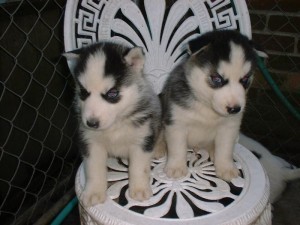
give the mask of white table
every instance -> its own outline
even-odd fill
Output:
[[[169,179],[163,172],[163,168],[165,164],[165,159],[154,160],[152,164],[152,170],[151,177],[154,196],[148,200],[143,202],[138,202],[131,199],[128,194],[128,169],[126,160],[110,159],[107,164],[109,169],[108,178],[111,185],[107,191],[107,198],[106,203],[87,208],[80,204],[80,213],[83,224],[106,224],[125,225],[129,224],[146,225],[153,224],[157,225],[178,224],[224,225],[265,224],[271,224],[271,208],[268,202],[269,194],[269,182],[260,163],[251,152],[242,146],[238,144],[235,147],[234,159],[242,175],[228,183],[216,177],[213,164],[209,159],[208,153],[204,150],[195,153],[191,150],[188,154],[188,162],[189,174],[185,177],[178,180]],[[79,199],[84,188],[85,184],[85,177],[83,167],[81,164],[76,177],[76,193]]]

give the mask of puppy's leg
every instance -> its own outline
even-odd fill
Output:
[[[147,152],[138,147],[134,147],[130,149],[129,162],[129,193],[130,197],[138,201],[141,201],[149,199],[152,195],[152,191],[150,183],[150,174],[152,154],[153,153]]]
[[[86,185],[81,198],[84,205],[88,206],[92,206],[104,202],[106,198],[107,180],[107,169],[106,165],[107,157],[107,153],[104,148],[100,148],[94,143],[90,144],[88,156],[84,158],[84,163],[86,175]]]
[[[214,143],[211,144],[206,147],[206,149],[209,154],[210,159],[213,163],[215,159],[215,147]]]
[[[234,164],[233,157],[233,151],[236,138],[238,134],[238,127],[234,126],[223,126],[219,128],[215,141],[215,149],[214,160],[216,171],[216,175],[224,180],[229,181],[233,178],[237,177],[239,175],[239,171]]]
[[[178,178],[183,177],[187,174],[188,171],[186,163],[187,159],[187,143],[186,132],[184,129],[180,129],[173,126],[167,126],[165,131],[166,131],[165,135],[166,139],[168,152],[167,163],[165,169],[165,173],[166,173],[168,177],[174,178]]]
[[[167,149],[166,142],[164,136],[164,131],[162,130],[159,135],[153,150],[154,152],[153,158],[155,159],[159,159],[166,155],[167,153]]]

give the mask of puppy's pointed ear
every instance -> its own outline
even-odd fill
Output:
[[[258,56],[264,58],[268,58],[268,56],[266,52],[264,51],[262,47],[251,40],[248,42],[250,42],[250,46],[251,45]]]
[[[212,40],[211,39],[206,36],[208,35],[202,35],[204,36],[200,36],[188,42],[188,48],[187,50],[189,55],[194,55],[199,53],[206,49],[208,47]]]
[[[145,58],[143,51],[141,47],[132,47],[124,57],[125,60],[128,65],[132,68],[134,72],[138,73],[142,72],[143,68],[144,68]]]
[[[62,55],[66,58],[71,72],[73,76],[74,74],[74,70],[77,64],[80,57],[81,49],[77,49],[75,50],[63,53]]]

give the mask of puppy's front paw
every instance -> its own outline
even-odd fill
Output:
[[[175,179],[183,177],[187,175],[188,171],[187,167],[185,166],[171,166],[167,165],[164,170],[166,174],[169,178],[175,178]]]
[[[148,200],[153,194],[152,190],[150,186],[150,184],[148,184],[143,186],[139,185],[131,185],[129,188],[129,194],[131,198],[135,200],[140,201]]]
[[[232,164],[233,165],[223,166],[225,165],[220,166],[216,166],[216,176],[224,180],[229,182],[234,178],[238,177],[240,173],[238,169]]]
[[[97,204],[103,203],[106,199],[106,191],[104,187],[104,191],[102,187],[96,187],[92,188],[86,188],[83,192],[81,198],[82,201],[85,206],[90,207],[88,206],[93,206]]]

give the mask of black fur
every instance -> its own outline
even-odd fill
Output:
[[[172,116],[170,107],[169,102],[170,101],[184,108],[189,108],[189,104],[194,97],[190,86],[187,80],[187,79],[184,68],[184,64],[180,64],[180,65],[176,67],[173,71],[174,71],[174,74],[171,73],[167,80],[164,88],[162,93],[161,94],[161,98],[163,115],[163,119],[166,124],[169,125],[172,123]],[[167,101],[168,98],[168,103]]]
[[[150,134],[144,138],[144,143],[143,141],[142,149],[147,152],[151,152],[153,150],[159,131],[161,128],[161,114],[154,109],[150,108],[152,104],[150,100],[144,100],[144,99],[140,101],[135,109],[129,116],[133,118],[132,123],[135,127],[139,127],[144,125],[146,122],[150,121],[150,124],[147,126],[150,126]]]
[[[125,74],[127,69],[126,63],[123,58],[123,57],[125,53],[125,49],[119,47],[114,44],[110,43],[106,43],[103,47],[102,49],[105,53],[108,60],[105,61],[105,76],[114,76],[116,80],[117,79]]]
[[[155,139],[155,134],[153,131],[151,135],[147,136],[144,138],[143,149],[145,152],[149,152],[153,151],[154,146],[156,138]]]
[[[159,133],[161,129],[161,123],[159,122],[157,124],[157,121],[161,121],[160,120],[160,114],[156,114],[158,113],[154,114],[153,115],[150,125],[150,131],[151,131],[149,135],[144,138],[144,142],[142,147],[144,151],[149,152],[153,151],[154,146],[158,137]],[[156,120],[156,122],[154,121]]]
[[[128,52],[130,48],[118,45],[118,44],[106,42],[102,42],[83,47],[82,49],[78,49],[72,52],[79,54],[80,58],[77,63],[74,69],[74,76],[77,78],[82,73],[86,70],[87,62],[88,58],[92,55],[96,54],[100,51],[104,52],[105,56],[106,56],[107,60],[105,60],[104,72],[104,76],[112,76],[116,82],[115,87],[117,89],[127,82],[125,74],[127,73],[127,69],[128,67],[123,57]]]
[[[146,122],[154,117],[153,116],[150,112],[149,114],[146,114],[140,117],[138,117],[134,120],[133,121],[133,125],[137,127],[139,127],[145,124],[145,122]]]
[[[256,54],[253,48],[253,43],[245,36],[236,31],[230,30],[223,30],[221,31],[214,31],[206,33],[189,42],[189,48],[192,54],[196,52],[203,48],[200,54],[196,54],[195,63],[202,67],[209,65],[214,68],[218,68],[218,64],[221,60],[225,61],[229,61],[230,51],[230,43],[231,41],[245,49],[245,60],[252,61],[254,65],[256,62]]]
[[[182,107],[187,108],[189,107],[188,103],[188,99],[193,97],[193,94],[186,78],[184,69],[183,65],[181,65],[177,67],[177,76],[170,76],[169,82],[167,84],[166,89],[170,91],[169,94],[171,100],[175,103]]]
[[[132,115],[136,115],[136,114],[144,112],[144,111],[149,109],[151,103],[150,103],[149,99],[141,99],[137,104],[137,105],[133,111],[133,112],[130,113],[130,117]]]

